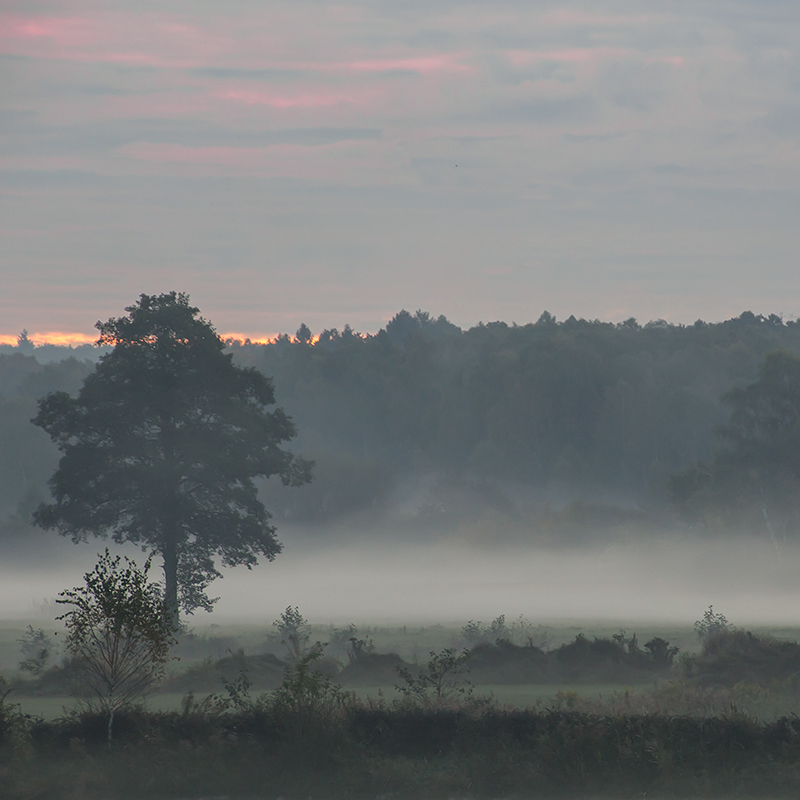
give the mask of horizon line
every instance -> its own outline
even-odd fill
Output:
[[[45,331],[26,334],[30,343],[37,347],[47,346],[72,347],[87,345],[96,345],[98,336],[78,332],[58,331]],[[285,332],[263,333],[251,333],[231,332],[218,332],[219,337],[225,341],[232,340],[243,343],[248,342],[252,344],[268,344],[274,342],[279,336],[292,335]],[[587,319],[580,317],[578,321],[595,322],[616,325],[624,324],[629,319],[635,319],[640,327],[663,325],[682,327],[691,327],[694,323],[672,322],[661,317],[641,324],[634,316],[617,322],[611,320]],[[751,311],[744,311],[737,315],[723,320],[711,321],[699,319],[696,322],[703,322],[708,325],[714,325],[738,319],[748,313],[765,321],[775,317],[786,323],[797,322],[798,318],[791,314],[770,314],[766,316],[762,314],[755,314]],[[20,334],[0,334],[0,346],[17,346]],[[492,323],[490,322],[480,322],[470,327],[476,327]],[[553,319],[559,323],[567,322],[572,316],[566,319]],[[311,340],[315,343],[319,338],[319,334],[314,334]],[[516,322],[506,323],[507,325],[516,327]],[[521,325],[536,324],[532,321]]]
[[[36,347],[48,346],[65,347],[73,347],[87,345],[97,345],[98,335],[91,335],[75,332],[51,331],[27,333],[29,342]],[[224,340],[233,339],[243,342],[248,340],[253,344],[267,344],[282,334],[244,334],[236,332],[224,332],[217,334]],[[20,334],[0,334],[0,345],[17,346]]]

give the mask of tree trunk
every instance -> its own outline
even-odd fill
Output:
[[[165,600],[172,618],[174,628],[177,630],[180,622],[179,617],[178,588],[177,570],[178,568],[178,553],[174,538],[166,542],[163,549],[163,565],[165,580]]]

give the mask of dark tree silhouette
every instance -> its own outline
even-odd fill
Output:
[[[136,304],[127,308],[128,316],[97,323],[100,345],[114,346],[86,379],[76,399],[61,391],[41,398],[34,424],[48,432],[63,454],[50,483],[54,503],[40,505],[33,518],[37,524],[84,542],[89,535],[104,537],[110,534],[117,543],[131,542],[163,558],[166,601],[177,621],[179,607],[190,614],[196,607],[210,610],[214,601],[204,591],[219,574],[214,559],[226,566],[255,565],[260,555],[271,561],[281,550],[269,513],[259,500],[253,478],[279,475],[286,485],[299,485],[309,480],[311,464],[297,458],[280,446],[296,434],[291,419],[280,409],[268,410],[276,403],[271,381],[257,370],[235,367],[215,329],[189,303],[188,295],[172,293],[155,296],[142,295]]]
[[[758,380],[747,386],[730,390],[721,401],[731,409],[728,423],[716,430],[726,446],[716,451],[710,464],[702,462],[671,478],[672,495],[676,505],[690,517],[701,517],[710,510],[727,509],[727,517],[738,515],[741,520],[743,507],[757,508],[775,545],[797,531],[800,520],[800,370],[800,358],[788,351],[778,350],[767,354],[760,367]]]

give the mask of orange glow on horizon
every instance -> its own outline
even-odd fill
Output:
[[[37,347],[46,344],[60,346],[76,346],[96,343],[99,334],[91,335],[73,332],[46,331],[40,332],[28,333],[28,339]],[[234,339],[243,343],[248,339],[253,344],[267,344],[276,339],[279,334],[249,334],[237,332],[218,333],[223,340]],[[0,345],[17,346],[18,334],[0,334]],[[319,337],[314,336],[314,342]]]
[[[247,340],[249,340],[251,344],[267,344],[275,340],[280,334],[276,333],[270,334],[248,334],[237,332],[226,332],[224,333],[219,333],[220,338],[226,341],[230,339],[236,340],[243,343]]]
[[[59,346],[76,346],[88,344],[94,344],[98,338],[97,334],[91,335],[73,332],[47,331],[41,332],[28,333],[28,339],[36,346],[41,346],[47,344]],[[6,345],[17,346],[18,334],[10,335],[6,335],[0,334],[0,344]]]

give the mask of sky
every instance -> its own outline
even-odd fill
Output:
[[[260,338],[308,324],[313,332],[338,326],[374,333],[402,308],[444,315],[462,327],[495,320],[527,324],[543,312],[605,320],[718,321],[743,312],[797,314],[800,281],[797,259],[800,230],[800,5],[794,0],[598,0],[570,3],[511,0],[380,0],[345,2],[292,0],[5,0],[0,5],[0,335],[13,338],[25,327],[36,340],[92,340],[95,321],[119,315],[141,294],[183,290],[220,332]]]

